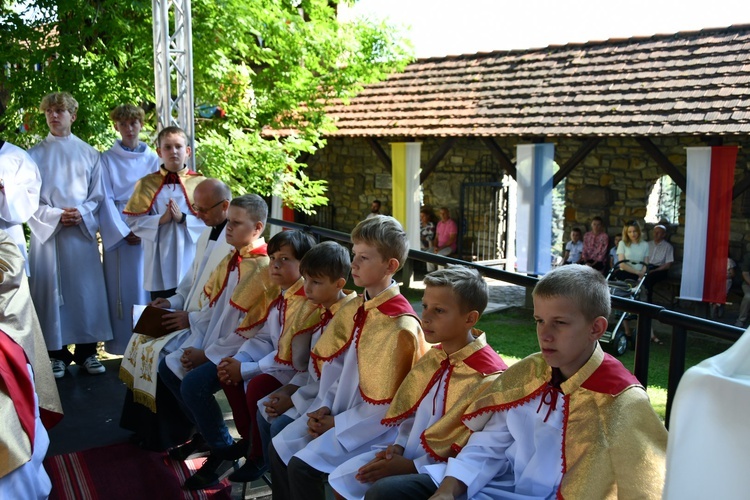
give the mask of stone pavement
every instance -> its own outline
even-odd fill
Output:
[[[488,284],[489,292],[489,300],[488,305],[484,312],[486,314],[497,312],[513,307],[522,307],[525,302],[525,287],[514,285],[501,281],[485,278]],[[421,280],[422,276],[415,276],[415,278],[410,284],[410,289],[424,289],[423,281]],[[421,303],[411,303],[417,313],[421,313]]]

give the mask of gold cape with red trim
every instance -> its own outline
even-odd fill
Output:
[[[140,179],[136,184],[134,191],[127,204],[123,212],[126,215],[134,216],[147,214],[150,210],[164,184],[166,177],[169,172],[162,165],[158,171],[147,175]],[[183,194],[190,211],[192,215],[197,215],[192,207],[194,198],[193,194],[196,187],[201,182],[207,178],[202,175],[191,171],[186,167],[176,172],[179,177]]]
[[[355,335],[355,329],[362,329],[356,346],[358,365],[360,393],[365,401],[371,404],[386,404],[390,403],[398,388],[414,364],[429,349],[429,344],[425,341],[419,320],[407,300],[400,294],[398,286],[394,285],[368,301],[360,297],[345,304],[333,318],[313,349],[311,355],[315,362],[315,368],[319,375],[325,362],[342,355],[350,346]]]
[[[322,307],[308,300],[304,292],[304,278],[300,277],[297,281],[284,292],[281,310],[283,314],[282,329],[279,339],[277,353],[274,359],[280,363],[292,366],[296,371],[305,371],[310,350],[309,343],[305,347],[304,342],[300,343],[301,336],[297,341],[293,342],[297,334],[313,328],[320,323]]]
[[[279,287],[271,282],[268,273],[269,258],[266,254],[266,245],[262,243],[254,248],[251,244],[240,251],[241,262],[239,264],[239,281],[230,298],[230,305],[246,313],[246,314],[236,332],[247,339],[247,332],[266,320],[268,307],[279,293]],[[208,300],[209,304],[213,304],[223,291],[229,274],[229,264],[237,250],[228,255],[218,264],[205,284],[203,293]]]
[[[302,328],[297,330],[291,329],[291,342],[287,336],[287,339],[290,343],[292,365],[296,371],[307,371],[310,356],[312,335],[320,328],[325,328],[329,322],[341,308],[345,304],[357,297],[356,292],[348,290],[343,290],[345,296],[332,305],[329,310],[324,310],[321,306],[314,309],[310,317],[305,319],[311,321],[315,320],[312,326]]]
[[[421,443],[424,450],[437,461],[447,461],[451,456],[455,456],[466,443],[471,433],[468,428],[461,423],[461,418],[468,407],[507,367],[498,354],[487,344],[484,332],[473,328],[472,334],[476,339],[452,355],[447,355],[443,349],[438,346],[432,348],[416,363],[399,388],[389,409],[382,423],[386,425],[397,425],[415,412],[434,384],[439,382],[447,369],[449,373],[444,388],[444,412],[442,417],[421,434]]]
[[[7,232],[0,231],[0,324],[4,332],[22,347],[32,366],[41,419],[45,427],[49,429],[58,423],[63,417],[63,410],[58,391],[57,384],[53,376],[46,345],[30,293],[28,281],[25,272],[25,261],[16,244]]]
[[[667,431],[655,413],[643,388],[624,366],[597,345],[591,357],[577,373],[561,384],[565,408],[563,435],[563,476],[558,492],[558,498],[590,498],[603,499],[628,498],[661,499],[665,473]],[[551,369],[538,352],[512,366],[492,383],[484,395],[471,406],[464,417],[464,422],[473,429],[481,429],[492,412],[503,411],[528,403],[543,391],[551,379]]]
[[[0,330],[0,404],[0,418],[2,418],[2,430],[0,430],[0,479],[32,459],[35,435],[35,414],[36,406],[33,381],[27,370],[27,361],[31,364],[22,347],[18,344],[4,331]]]

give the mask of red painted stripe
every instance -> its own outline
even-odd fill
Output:
[[[732,196],[736,158],[738,148],[734,146],[717,146],[711,148],[710,181],[710,190],[708,206],[708,228],[704,277],[703,300],[707,302],[722,303],[726,302],[726,271],[728,251]]]

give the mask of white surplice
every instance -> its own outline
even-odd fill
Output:
[[[187,372],[182,367],[180,360],[184,349],[191,347],[204,350],[208,354],[208,347],[232,336],[243,338],[235,333],[246,313],[231,305],[230,299],[238,283],[239,277],[239,268],[237,267],[229,273],[226,285],[221,294],[216,300],[213,307],[209,307],[208,300],[200,311],[190,315],[191,328],[189,334],[178,349],[166,356],[167,365],[181,380]],[[208,358],[217,365],[221,358],[213,359]]]
[[[446,370],[443,374],[440,382],[432,385],[415,412],[398,426],[398,435],[392,444],[401,445],[404,449],[403,456],[414,462],[415,467],[430,465],[437,462],[422,448],[421,439],[422,432],[430,427],[444,415],[445,397],[445,391],[450,373]],[[328,480],[332,488],[339,494],[348,499],[362,499],[373,483],[361,483],[355,477],[359,469],[374,459],[377,452],[386,446],[379,446],[370,451],[366,452],[343,463],[330,474]]]
[[[6,231],[16,243],[25,259],[27,259],[26,241],[23,230],[22,224],[27,222],[38,208],[41,183],[41,179],[37,165],[31,157],[22,149],[6,141],[0,150],[0,177],[5,185],[3,190],[0,190],[0,228]],[[27,262],[26,267],[27,275],[29,271]]]
[[[43,141],[29,150],[29,154],[38,166],[42,181],[38,210],[28,222],[31,229],[30,262],[30,288],[48,349],[52,351],[61,349],[63,345],[106,341],[112,338],[103,272],[96,234],[98,227],[97,211],[104,198],[99,152],[74,135],[59,138],[50,134]],[[77,208],[83,220],[78,225],[66,227],[60,223],[63,208]]]
[[[243,342],[233,356],[237,360],[241,362],[241,374],[246,388],[252,378],[262,373],[270,375],[277,379],[282,386],[288,384],[296,373],[293,367],[276,361],[275,357],[278,353],[278,344],[283,328],[279,308],[271,307],[265,322],[253,337]]]
[[[180,184],[165,184],[156,197],[147,215],[127,216],[126,222],[130,229],[142,239],[144,254],[144,272],[143,287],[149,291],[162,291],[176,288],[182,278],[188,271],[194,259],[197,241],[206,225],[191,212]],[[184,223],[171,222],[159,226],[159,219],[166,210],[170,200],[174,200],[185,217]]]
[[[295,373],[291,379],[287,383],[299,387],[292,395],[291,400],[294,405],[283,414],[293,420],[294,420],[307,413],[311,403],[315,400],[319,390],[319,381],[314,368],[314,361],[312,357],[308,361],[307,371],[299,372]],[[258,401],[257,406],[260,414],[267,422],[271,422],[276,418],[268,416],[264,403],[268,401],[268,395],[262,399]],[[310,349],[312,349],[320,338],[325,326],[319,325],[311,335]]]
[[[226,227],[225,225],[216,240],[209,240],[213,228],[209,227],[203,230],[196,245],[196,253],[191,267],[181,280],[174,295],[168,298],[172,309],[195,312],[200,310],[199,300],[205,284],[216,267],[224,258],[235,249],[226,242]]]
[[[290,424],[273,438],[273,446],[286,465],[292,456],[296,456],[312,467],[323,472],[330,473],[340,464],[377,446],[390,444],[396,438],[397,428],[389,427],[380,424],[388,408],[388,404],[380,405],[370,404],[363,399],[359,387],[359,371],[356,346],[362,331],[357,331],[346,352],[323,365],[318,394],[309,407],[309,411],[314,411],[323,406],[330,408],[335,422],[334,427],[313,440],[307,432],[308,418],[304,415]]]
[[[482,414],[466,422],[467,426],[474,431],[466,445],[456,458],[450,458],[447,465],[442,463],[418,467],[418,472],[429,474],[435,483],[439,485],[445,476],[455,477],[466,485],[468,498],[485,500],[494,499],[554,499],[561,481],[563,467],[562,460],[563,422],[565,411],[564,399],[561,394],[555,409],[539,403],[545,395],[541,394],[531,400],[508,410]]]
[[[110,149],[102,154],[101,161],[105,195],[105,199],[99,211],[100,232],[104,249],[103,262],[110,316],[113,332],[113,340],[106,344],[106,351],[113,354],[123,354],[132,334],[131,310],[134,304],[146,304],[150,298],[143,286],[143,245],[129,245],[124,238],[131,232],[125,221],[126,216],[122,213],[133,192],[134,186],[139,179],[159,169],[159,157],[144,143],[140,143],[139,152],[125,150],[118,140]]]

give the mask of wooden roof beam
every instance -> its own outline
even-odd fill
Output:
[[[579,148],[565,164],[553,175],[553,186],[557,186],[593,149],[597,146],[601,139],[600,137],[592,137],[585,140],[583,144]]]
[[[501,167],[514,179],[516,179],[516,170],[515,165],[504,152],[500,146],[490,137],[482,137],[481,139],[490,151],[493,157],[499,162]]]
[[[424,182],[448,153],[458,139],[457,137],[448,137],[441,145],[437,152],[433,155],[422,169],[420,176],[420,184],[424,183]]]
[[[684,193],[686,189],[686,178],[656,146],[647,137],[636,137],[635,139],[639,144],[652,158],[673,181],[678,185]]]
[[[368,137],[364,139],[369,145],[381,162],[386,168],[389,173],[392,169],[392,162],[389,156],[374,137]]]
[[[737,198],[750,188],[750,174],[745,174],[739,181],[735,183],[733,190],[732,197],[733,200]]]

